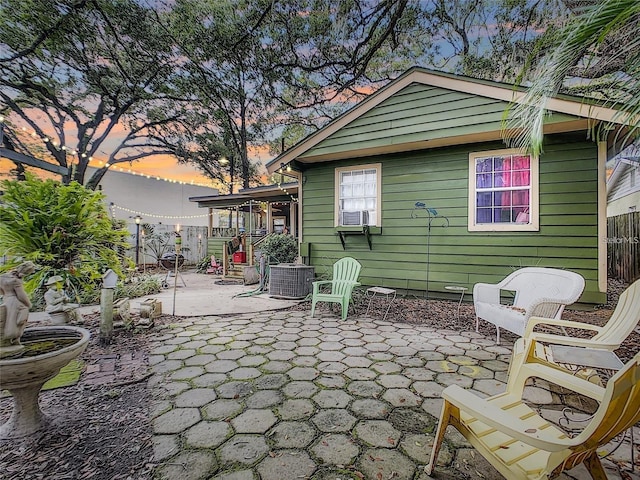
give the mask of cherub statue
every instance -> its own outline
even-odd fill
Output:
[[[26,326],[31,305],[29,297],[25,291],[23,285],[23,277],[32,273],[36,270],[36,266],[31,262],[27,261],[19,265],[15,269],[0,275],[0,295],[2,295],[3,301],[2,305],[4,312],[0,312],[0,348],[20,345],[20,338]]]
[[[48,279],[45,285],[50,287],[44,295],[44,299],[46,303],[45,311],[50,314],[60,313],[64,314],[66,320],[74,320],[77,318],[77,314],[76,310],[80,305],[75,303],[70,303],[70,299],[63,289],[62,286],[63,278],[57,274]]]

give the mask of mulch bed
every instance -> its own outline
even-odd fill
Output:
[[[102,480],[147,479],[153,476],[152,432],[148,413],[151,397],[145,381],[137,370],[128,371],[120,361],[114,367],[121,370],[116,382],[102,385],[88,384],[85,374],[75,386],[43,392],[40,397],[41,409],[55,421],[50,429],[25,440],[0,442],[0,477],[9,480],[39,479],[74,480],[91,479]],[[457,302],[425,299],[407,296],[397,298],[387,317],[389,321],[431,325],[437,328],[461,331],[476,328],[472,305],[464,302],[457,316]],[[116,331],[111,346],[101,346],[98,341],[99,321],[98,316],[88,316],[84,326],[93,332],[90,344],[81,358],[89,365],[104,357],[125,358],[133,352],[148,352],[148,331]],[[566,311],[563,317],[600,325],[607,321],[617,301],[617,297],[626,286],[619,282],[610,282],[610,299],[605,306],[591,311]],[[637,329],[617,352],[624,362],[640,350],[640,334]],[[11,398],[0,399],[0,423],[6,421],[12,409]],[[374,318],[382,318],[387,305],[383,302],[374,302],[370,314]],[[495,338],[495,328],[481,321],[480,332],[490,338]],[[359,312],[364,313],[368,301],[362,293],[356,298]],[[164,316],[155,323],[171,323],[180,321],[178,317]],[[508,332],[503,333],[503,343],[511,343],[517,338]],[[291,309],[310,311],[310,302],[304,302]],[[328,308],[324,303],[318,309]]]
[[[123,370],[115,382],[104,384],[92,384],[87,381],[88,374],[82,375],[79,383],[73,386],[42,392],[40,396],[41,409],[52,421],[50,428],[26,439],[0,442],[0,477],[9,480],[40,479],[73,480],[89,479],[102,480],[151,479],[154,466],[152,462],[153,453],[151,441],[152,433],[148,413],[151,397],[142,372],[127,369],[125,364],[116,360],[114,368]],[[122,330],[116,331],[111,345],[103,346],[99,344],[99,315],[86,315],[84,327],[90,329],[92,336],[89,345],[80,358],[88,365],[94,365],[103,358],[125,358],[132,352],[148,352],[147,330],[135,333]],[[7,420],[13,408],[12,398],[2,398],[0,402],[0,424]]]

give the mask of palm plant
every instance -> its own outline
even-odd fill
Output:
[[[114,225],[104,205],[102,193],[88,190],[76,182],[67,185],[51,180],[41,180],[29,174],[25,181],[2,181],[3,194],[0,203],[0,253],[12,259],[30,260],[40,266],[39,271],[25,283],[26,290],[33,292],[50,275],[62,275],[70,289],[74,290],[77,296],[82,296],[82,290],[94,290],[99,287],[102,275],[108,267],[121,274],[122,255],[127,247],[128,231]],[[3,268],[12,268],[11,262]]]
[[[612,123],[623,125],[624,138],[624,144],[638,135],[640,108],[640,3],[636,0],[603,0],[594,2],[576,14],[568,24],[557,32],[554,45],[539,63],[527,92],[516,105],[512,106],[510,118],[505,121],[504,135],[512,145],[539,154],[542,149],[544,118],[548,115],[545,108],[548,100],[566,89],[567,79],[573,86],[569,89],[591,96],[599,104],[619,111],[610,121],[598,124],[601,130],[593,133],[600,134],[609,130]]]

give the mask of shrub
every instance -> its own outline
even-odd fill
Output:
[[[209,268],[211,265],[211,257],[208,255],[206,255],[197,263],[196,268],[196,272],[199,273],[206,273]]]
[[[277,234],[267,237],[265,240],[259,247],[270,263],[294,263],[298,255],[298,246],[297,241],[293,236],[285,234]]]
[[[25,289],[33,296],[41,296],[45,289],[38,289],[50,275],[62,275],[67,293],[78,301],[91,295],[95,291],[99,292],[103,273],[110,268],[122,277],[122,267],[125,260],[124,253],[128,246],[127,239],[129,234],[122,226],[112,221],[103,202],[104,194],[88,190],[75,181],[67,186],[52,180],[41,180],[29,174],[25,181],[3,181],[1,185],[3,192],[0,205],[0,253],[14,260],[1,269],[12,269],[18,261],[31,260],[41,268],[25,281]],[[38,298],[34,298],[34,303],[41,303]]]

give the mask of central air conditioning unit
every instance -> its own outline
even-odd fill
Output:
[[[346,226],[369,225],[369,212],[365,210],[366,211],[343,211],[341,225]]]
[[[270,266],[269,283],[269,293],[271,296],[289,299],[299,299],[304,298],[312,292],[312,283],[315,277],[315,268],[310,266],[293,264],[280,264]]]

